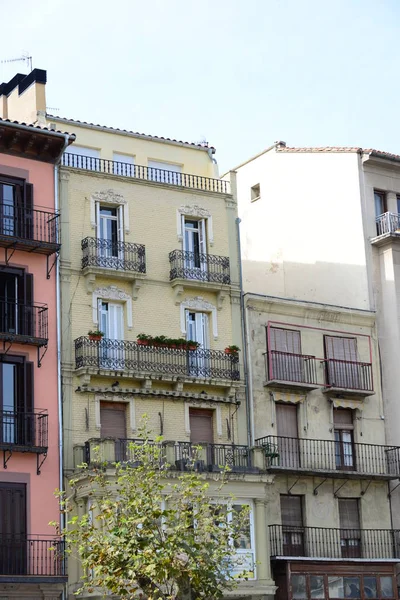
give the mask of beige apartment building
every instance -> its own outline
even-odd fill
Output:
[[[393,562],[399,561],[398,537],[400,500],[398,450],[400,437],[399,380],[398,358],[400,354],[398,272],[400,156],[358,148],[290,148],[279,142],[236,168],[227,178],[236,180],[241,232],[243,278],[247,308],[247,334],[249,339],[254,439],[270,452],[276,486],[269,488],[275,499],[271,504],[273,525],[270,536],[273,577],[284,598],[379,597],[397,597],[395,586],[378,579],[393,576]]]

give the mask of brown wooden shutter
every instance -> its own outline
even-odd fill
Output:
[[[101,402],[100,408],[101,438],[109,437],[117,439],[126,439],[126,403],[113,403]]]
[[[339,504],[340,529],[359,529],[360,527],[359,515],[358,504],[358,499],[342,499],[342,498],[338,500]]]
[[[282,525],[288,527],[303,527],[302,508],[302,496],[286,495],[280,495]]]
[[[26,485],[18,483],[0,483],[0,535],[17,536],[25,536],[27,532],[26,525]]]
[[[37,315],[33,310],[33,303],[34,299],[33,294],[33,275],[25,272],[23,277],[21,298],[23,298],[22,303],[23,305],[20,311],[22,321],[20,330],[23,335],[33,336],[38,335],[36,320]]]
[[[197,443],[204,442],[213,443],[213,427],[212,423],[213,415],[213,410],[197,409],[189,409],[191,437],[191,442],[195,444]]]
[[[298,438],[297,408],[297,406],[292,404],[276,404],[276,412],[277,434],[279,436]]]
[[[341,428],[352,429],[353,427],[353,417],[351,409],[334,409],[333,414],[334,423],[335,427]]]
[[[332,359],[355,362],[357,362],[357,340],[354,338],[339,337],[329,336],[324,336],[325,340],[326,357]]]
[[[33,185],[29,183],[25,183],[25,190],[23,212],[24,235],[25,239],[35,239],[34,235],[33,210]]]
[[[301,354],[301,337],[299,331],[283,329],[279,328],[271,327],[270,330],[270,350],[281,352],[285,352],[297,354]]]
[[[35,440],[35,423],[33,414],[34,402],[34,362],[26,362],[22,365],[24,370],[24,403],[23,416],[19,416],[18,419],[21,425],[21,433],[22,437],[21,442],[29,445],[33,445]]]

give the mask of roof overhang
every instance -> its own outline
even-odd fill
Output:
[[[0,152],[8,154],[45,162],[56,163],[65,148],[75,140],[75,135],[66,133],[58,132],[20,123],[0,119]]]

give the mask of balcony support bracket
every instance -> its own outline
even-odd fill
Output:
[[[11,341],[4,340],[3,343],[3,354],[6,355],[9,351],[11,347],[13,342]]]
[[[289,487],[287,492],[289,496],[290,493],[291,495],[291,490],[293,489],[300,479],[299,476],[295,481],[290,487],[290,489]]]
[[[322,482],[321,482],[314,488],[313,493],[316,497],[318,495],[318,491],[319,487],[321,487],[327,480],[327,478],[324,478]]]
[[[338,496],[338,492],[345,486],[348,481],[347,479],[345,480],[344,480],[342,484],[334,491],[334,497],[337,498]]]
[[[12,455],[12,450],[8,449],[4,449],[3,452],[3,468],[6,469],[7,469],[7,464],[10,459]]]
[[[398,483],[391,490],[389,488],[388,497],[389,498],[390,498],[394,491],[398,488],[399,488],[400,484],[400,478],[398,482]]]
[[[372,481],[373,480],[368,480],[368,482],[366,488],[363,490],[361,490],[361,496],[364,496],[368,490]]]
[[[48,347],[47,345],[42,348],[42,350],[39,346],[37,349],[37,365],[40,369],[43,358],[45,355],[48,349]]]
[[[5,248],[5,260],[6,266],[9,266],[9,262],[15,252],[16,248],[15,246],[10,246],[12,247]]]
[[[51,272],[56,264],[59,256],[59,252],[56,252],[54,255],[54,259],[52,259],[52,263],[50,265],[50,257],[48,254],[46,257],[46,269],[47,279],[50,279],[51,273]]]
[[[43,458],[39,457],[42,455],[38,454],[37,455],[37,475],[40,475],[41,473],[41,468],[47,458],[47,452],[43,454]]]

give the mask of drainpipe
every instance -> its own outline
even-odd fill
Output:
[[[250,403],[249,384],[248,367],[249,363],[248,358],[247,331],[247,325],[245,311],[243,284],[242,259],[241,254],[240,227],[241,219],[236,217],[235,221],[237,230],[238,257],[239,259],[239,275],[240,297],[240,306],[242,330],[243,363],[244,373],[245,393],[245,397],[247,421],[247,443],[250,448],[253,442],[252,419],[251,417],[252,413]]]

